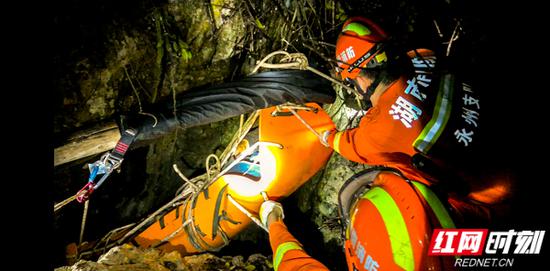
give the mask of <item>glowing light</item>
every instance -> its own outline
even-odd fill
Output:
[[[255,196],[266,190],[276,177],[276,161],[275,157],[269,148],[277,148],[272,146],[260,145],[259,148],[259,153],[256,159],[259,163],[260,167],[261,177],[259,181],[255,181],[244,176],[233,174],[228,174],[224,175],[224,179],[228,184],[230,189],[234,191],[237,195],[249,197]]]

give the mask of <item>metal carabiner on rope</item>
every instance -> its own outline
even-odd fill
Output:
[[[133,141],[137,133],[137,131],[133,129],[126,129],[114,149],[110,152],[105,153],[98,161],[88,165],[90,172],[88,182],[76,195],[76,200],[81,203],[85,202],[94,191],[99,188],[112,172],[120,166],[123,160],[124,155]],[[96,184],[95,180],[96,176],[104,174]]]
[[[123,160],[123,158],[118,158],[113,156],[108,153],[104,159],[102,163],[104,171],[102,178],[100,179],[94,187],[94,189],[97,189],[113,171],[118,168],[121,164]]]
[[[100,179],[104,180],[108,175],[108,167],[105,163],[109,154],[110,153],[105,153],[99,160],[95,162],[87,165],[90,172],[87,183],[76,195],[76,200],[81,203],[87,201],[89,197],[97,187],[95,180],[98,175],[105,175]]]

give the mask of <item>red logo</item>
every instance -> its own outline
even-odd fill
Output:
[[[447,255],[481,255],[487,238],[488,229],[435,229],[433,233],[428,251],[428,255],[444,256]]]

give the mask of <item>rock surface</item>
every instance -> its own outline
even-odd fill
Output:
[[[114,247],[95,261],[80,260],[71,266],[64,266],[56,268],[55,271],[206,271],[215,270],[222,271],[226,270],[237,271],[264,271],[273,270],[272,259],[260,254],[252,254],[245,260],[243,256],[224,256],[220,257],[207,253],[183,257],[176,251],[165,253],[158,249],[149,248],[149,249],[138,248],[128,244]]]

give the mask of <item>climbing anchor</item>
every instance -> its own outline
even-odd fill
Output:
[[[119,168],[123,160],[123,158],[130,145],[133,141],[137,133],[137,131],[133,129],[126,129],[113,150],[106,153],[97,161],[88,165],[90,172],[87,184],[77,192],[75,196],[77,201],[80,203],[87,201],[92,193],[100,187],[108,177],[115,169]],[[95,180],[98,175],[103,175],[96,184]]]

